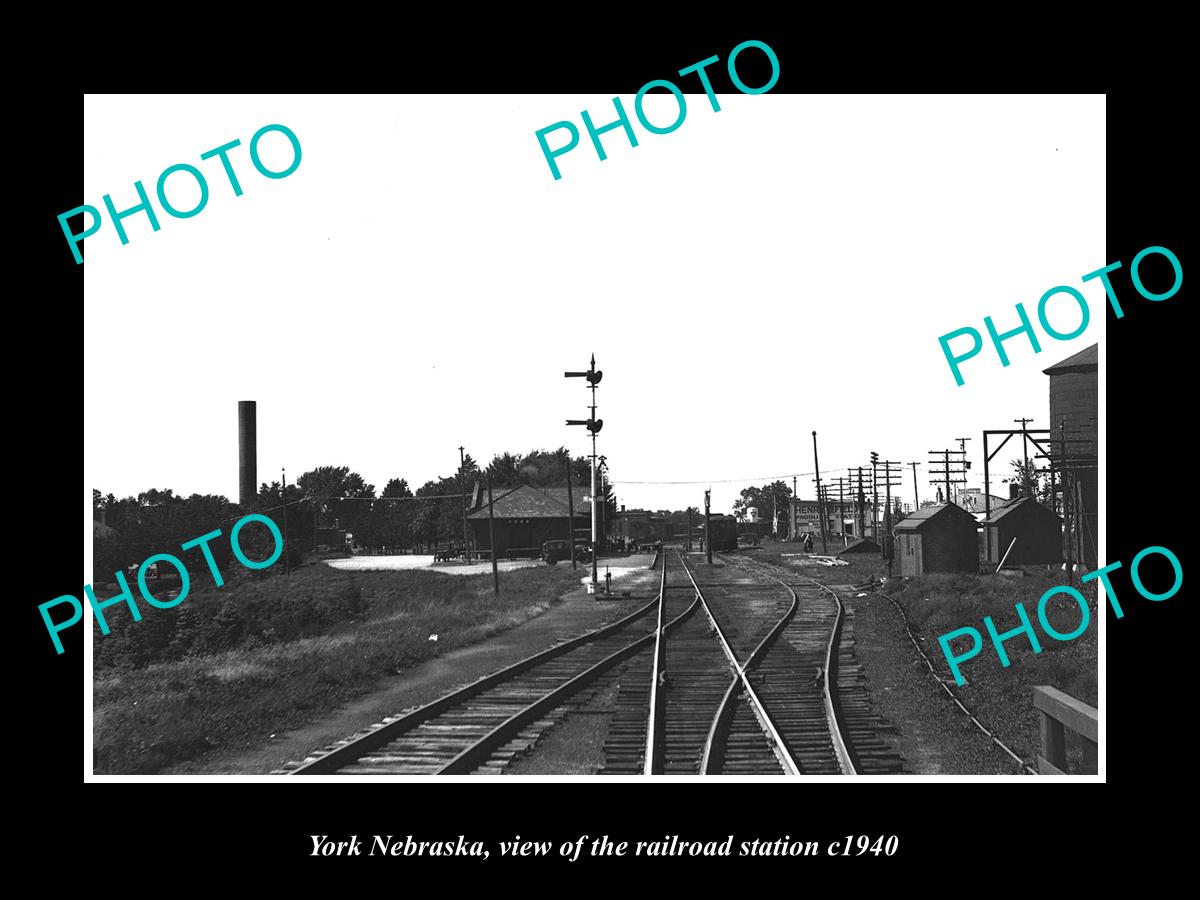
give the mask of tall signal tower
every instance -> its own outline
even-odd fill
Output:
[[[566,420],[567,426],[578,425],[585,426],[591,435],[592,446],[591,461],[591,493],[592,577],[589,589],[589,593],[596,594],[598,585],[598,567],[597,557],[599,544],[597,530],[597,467],[596,436],[603,427],[603,419],[596,419],[596,389],[602,378],[602,372],[595,368],[595,357],[592,353],[589,370],[580,372],[564,372],[564,378],[581,377],[587,379],[591,392],[590,416],[588,420]]]

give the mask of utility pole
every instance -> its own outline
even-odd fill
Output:
[[[284,546],[285,574],[290,574],[290,556],[288,552],[288,525],[287,512],[286,489],[286,468],[281,469],[282,477],[281,496],[284,526]]]
[[[816,477],[818,497],[818,514],[821,520],[822,549],[824,554],[828,554],[827,541],[827,518],[825,514],[825,509],[820,475],[817,444],[817,433],[814,429],[812,432],[814,455],[814,464]]]
[[[1064,570],[1069,582],[1074,581],[1075,543],[1074,534],[1077,524],[1075,517],[1075,499],[1073,487],[1076,480],[1075,471],[1070,468],[1064,468],[1062,473],[1063,503],[1062,514],[1064,526]],[[1064,464],[1068,464],[1065,429],[1066,419],[1061,419],[1059,428],[1060,450],[1059,458]]]
[[[692,550],[692,545],[693,523],[692,509],[689,505],[687,509],[688,521],[687,544],[687,550],[690,554]]]
[[[790,506],[789,527],[789,538],[795,540],[798,530],[799,500],[797,482],[797,476],[793,475],[793,492]]]
[[[500,590],[498,574],[498,567],[494,535],[494,526],[493,499],[491,478],[490,473],[487,478],[488,502],[488,518],[489,540],[492,568],[494,583],[494,593],[497,598],[500,594]]]
[[[945,503],[955,503],[951,489],[952,484],[966,484],[965,461],[956,461],[952,463],[950,457],[952,453],[956,455],[960,452],[947,448],[940,451],[927,451],[935,459],[931,460],[929,474],[933,476],[930,480],[931,484],[945,483]],[[937,469],[933,468],[934,464],[942,467]],[[939,455],[942,459],[936,459]]]
[[[600,455],[598,469],[600,481],[600,495],[599,499],[600,505],[599,516],[600,514],[599,543],[607,551],[607,512],[606,508],[607,488],[607,469],[606,456]]]
[[[568,501],[569,519],[569,529],[570,551],[572,566],[572,570],[577,570],[577,566],[575,546],[575,533],[574,516],[572,463],[569,451],[566,457],[566,470]]]
[[[916,468],[920,463],[916,461],[914,461],[907,463],[912,467],[914,486],[914,502],[913,511],[916,512],[920,507],[918,493],[918,488]]]
[[[872,490],[873,494],[872,513],[872,538],[878,542],[878,499],[877,478],[878,452],[872,451],[870,455],[872,468]]]
[[[900,485],[899,472],[902,464],[898,461],[883,460],[880,464],[884,466],[886,500],[885,498],[884,521],[885,534],[881,546],[881,556],[888,561],[889,571],[889,578],[891,575],[891,568],[893,556],[893,546],[891,526],[892,520],[890,487]]]
[[[831,486],[828,482],[822,485],[822,491],[824,507],[823,520],[827,533],[829,530],[829,520],[834,503],[831,494]],[[827,537],[823,536],[823,553],[828,551],[824,549]]]
[[[710,497],[711,489],[705,490],[705,537],[704,541],[706,553],[707,564],[711,566],[712,562],[711,537],[710,530]]]
[[[603,420],[596,419],[596,389],[602,378],[602,372],[595,369],[595,357],[592,353],[589,370],[582,372],[565,372],[564,377],[585,377],[592,393],[590,408],[592,414],[588,420],[567,420],[567,425],[584,425],[591,434],[592,445],[591,464],[591,491],[592,577],[588,592],[595,595],[598,589],[598,564],[597,555],[598,551],[597,500],[597,467],[596,436],[603,426]]]
[[[960,443],[960,448],[959,453],[962,457],[961,461],[964,475],[963,488],[965,490],[966,484],[965,475],[967,470],[971,468],[970,462],[967,458],[965,445],[966,441],[971,440],[969,437],[957,437],[953,439]]]
[[[842,534],[843,538],[844,548],[848,543],[845,531],[845,521],[844,487],[846,479],[839,476],[838,480],[839,490],[839,530]]]
[[[857,506],[856,517],[857,537],[861,539],[865,537],[865,516],[864,511],[865,499],[862,482],[862,466],[858,467]]]
[[[1029,462],[1027,448],[1028,441],[1027,428],[1027,424],[1035,420],[1029,418],[1021,418],[1012,420],[1021,425],[1023,457],[1024,461],[1024,467],[1022,471],[1022,494],[1027,497],[1032,495],[1032,489],[1031,480],[1028,473]]]
[[[471,560],[470,547],[467,519],[467,501],[463,479],[464,477],[465,462],[464,447],[459,446],[460,456],[459,483],[461,499],[461,508],[463,528],[464,544],[464,556],[468,564]]]

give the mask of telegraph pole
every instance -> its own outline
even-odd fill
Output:
[[[930,479],[930,484],[945,483],[945,503],[955,503],[950,489],[952,484],[966,484],[965,461],[951,463],[950,457],[952,453],[957,454],[961,451],[953,451],[948,448],[941,451],[927,451],[935,459],[931,461],[930,476],[936,476]],[[937,469],[932,468],[935,463],[943,468]],[[959,465],[963,468],[954,468]],[[942,459],[936,459],[939,455]]]
[[[687,509],[688,520],[687,547],[687,552],[691,553],[692,549],[693,519],[692,509],[689,505]]]
[[[281,469],[282,475],[281,499],[283,503],[284,543],[285,574],[290,574],[290,555],[288,552],[288,525],[287,512],[286,489],[286,468]]]
[[[821,485],[817,445],[817,431],[812,431],[814,455],[814,464],[816,477],[818,497],[818,512],[821,522],[822,549],[824,554],[828,554],[827,541],[827,518],[825,514],[824,497]]]
[[[862,467],[858,466],[858,473],[857,498],[857,513],[856,515],[858,532],[857,537],[861,539],[865,537],[865,517],[864,513],[865,499],[862,482]]]
[[[491,478],[490,473],[487,478],[488,502],[488,518],[489,542],[491,549],[491,559],[494,584],[494,593],[497,598],[500,594],[500,590],[498,574],[498,567],[494,534],[493,498]]]
[[[1032,495],[1032,489],[1031,480],[1028,473],[1029,462],[1027,448],[1028,441],[1027,428],[1027,424],[1035,420],[1029,418],[1021,418],[1012,420],[1021,425],[1023,457],[1024,461],[1024,467],[1022,471],[1023,491],[1023,495],[1028,497]]]
[[[891,486],[900,484],[899,477],[899,470],[902,464],[897,461],[883,460],[880,464],[884,466],[886,499],[885,501],[884,520],[885,535],[881,544],[881,556],[888,561],[889,569],[889,578],[891,575],[891,562],[893,558],[891,498],[890,491]]]
[[[967,458],[966,452],[965,443],[973,438],[967,437],[957,437],[953,439],[959,441],[960,445],[959,453],[962,458],[962,464],[964,479],[963,481],[964,491],[966,486],[966,471],[971,468],[970,462]]]
[[[1064,468],[1062,476],[1063,503],[1062,512],[1064,527],[1064,570],[1069,581],[1074,581],[1075,543],[1074,533],[1077,529],[1078,523],[1075,517],[1076,503],[1074,493],[1074,484],[1077,477],[1072,469]],[[1061,451],[1059,457],[1064,464],[1068,464],[1065,429],[1066,419],[1060,420],[1059,433]]]
[[[710,497],[711,489],[705,491],[705,546],[707,563],[710,567],[712,563],[711,537],[710,530]]]
[[[601,503],[599,512],[600,518],[599,539],[607,553],[607,511],[606,507],[607,489],[607,467],[606,456],[600,455],[598,469],[600,481],[599,485],[601,497],[599,498]]]
[[[789,519],[789,538],[795,539],[798,527],[798,520],[799,500],[797,482],[797,476],[793,475],[793,491]]]
[[[575,546],[574,508],[573,503],[573,486],[572,463],[569,451],[566,458],[566,469],[568,500],[569,520],[569,534],[572,569],[577,571],[577,566]]]
[[[877,477],[878,453],[874,451],[870,453],[872,469],[872,490],[873,494],[872,515],[872,538],[878,541],[878,500]]]
[[[916,512],[919,508],[918,485],[917,480],[916,467],[921,463],[915,461],[907,463],[912,467],[914,484],[914,502],[913,511]]]
[[[460,458],[459,483],[461,499],[461,508],[463,528],[464,544],[464,556],[467,562],[471,562],[470,546],[467,519],[467,501],[463,479],[464,477],[465,462],[464,447],[460,445]]]
[[[843,538],[844,548],[848,543],[845,531],[845,521],[844,487],[846,479],[839,476],[838,480],[839,488],[839,530],[842,534]]]

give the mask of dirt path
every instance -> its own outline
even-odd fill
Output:
[[[269,742],[254,749],[205,756],[166,770],[163,774],[267,774],[291,760],[300,760],[312,752],[411,707],[418,706],[557,643],[620,618],[657,596],[659,572],[643,568],[620,577],[619,593],[630,592],[632,597],[600,602],[579,589],[565,596],[564,601],[536,618],[479,643],[453,651],[380,682],[372,692],[303,728],[276,735]]]

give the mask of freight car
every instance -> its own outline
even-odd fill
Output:
[[[710,515],[709,529],[711,548],[714,552],[736,551],[738,545],[737,522],[732,516],[722,515]]]

